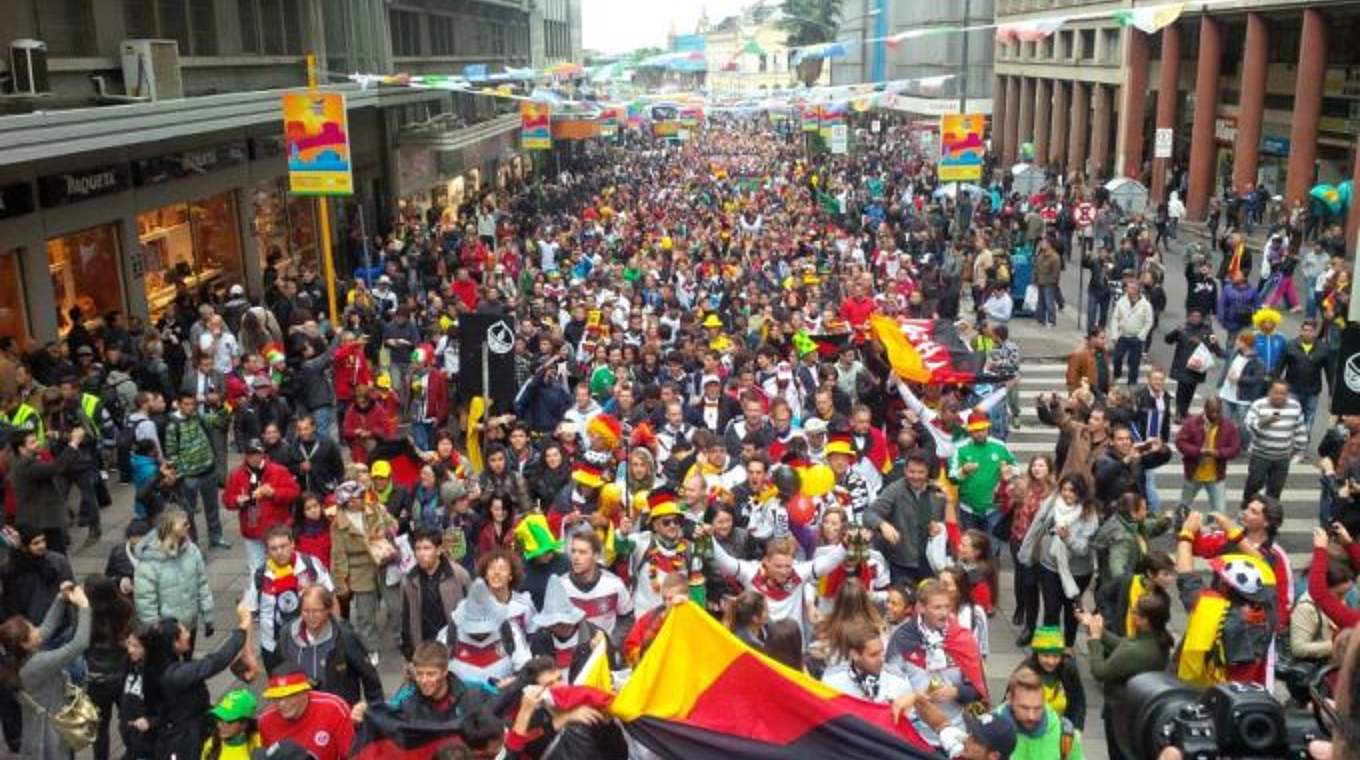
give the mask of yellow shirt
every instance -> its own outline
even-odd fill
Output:
[[[1217,481],[1217,466],[1215,458],[1207,453],[1215,451],[1216,444],[1217,426],[1212,424],[1206,430],[1204,443],[1200,460],[1194,471],[1192,481],[1198,483],[1212,483]]]

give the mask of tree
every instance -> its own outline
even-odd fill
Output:
[[[786,44],[793,48],[835,41],[839,28],[844,0],[784,0],[781,9],[783,15],[778,22],[781,29],[787,33]],[[798,64],[799,79],[807,86],[812,86],[820,77],[825,58],[802,58]]]

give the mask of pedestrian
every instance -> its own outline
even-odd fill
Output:
[[[1034,318],[1040,325],[1056,326],[1058,296],[1062,267],[1062,261],[1053,245],[1046,240],[1040,243],[1034,265],[1034,283],[1038,290],[1038,309]]]
[[[1068,720],[1062,717],[1046,703],[1043,680],[1032,668],[1022,665],[1011,674],[1007,686],[1005,703],[993,712],[1004,722],[1010,722],[1015,726],[1016,740],[1015,750],[1008,756],[1017,760],[1037,760],[1041,758],[1066,758],[1076,760],[1083,758],[1081,732]]]
[[[1058,626],[1061,615],[1068,647],[1075,641],[1076,625],[1075,611],[1079,599],[1093,579],[1096,559],[1092,541],[1100,525],[1096,503],[1086,498],[1085,482],[1080,477],[1069,475],[1059,481],[1057,491],[1043,504],[1031,523],[1020,548],[1021,556],[1037,557],[1039,585],[1043,601],[1043,626]]]
[[[224,431],[226,427],[225,414],[216,391],[208,391],[202,403],[192,391],[181,392],[176,410],[169,416],[163,441],[166,460],[174,464],[174,470],[182,484],[185,505],[191,517],[201,505],[204,515],[210,547],[224,549],[231,548],[223,536],[219,507],[219,489],[214,432]]]
[[[1220,378],[1217,397],[1226,405],[1224,410],[1242,435],[1244,448],[1249,444],[1251,432],[1245,425],[1246,413],[1251,404],[1266,394],[1268,382],[1265,366],[1256,355],[1254,338],[1249,331],[1243,330],[1236,335],[1233,349],[1224,365]]]
[[[175,618],[189,633],[187,653],[192,654],[199,622],[203,623],[204,636],[211,636],[213,629],[214,599],[203,556],[198,546],[190,540],[188,515],[181,510],[171,509],[161,514],[153,531],[142,539],[135,551],[137,561],[134,579],[134,597],[138,618],[143,625],[154,625],[166,618]]]
[[[315,760],[341,760],[346,757],[353,743],[355,716],[350,705],[334,694],[314,691],[305,673],[295,665],[285,665],[270,675],[263,696],[269,703],[259,718],[261,743],[267,746],[290,742],[295,744]]]
[[[1285,349],[1280,375],[1288,384],[1291,393],[1303,408],[1304,426],[1310,436],[1316,416],[1318,400],[1322,390],[1322,379],[1331,370],[1332,354],[1330,347],[1318,341],[1316,319],[1305,318],[1301,324],[1298,337],[1288,342]]]
[[[64,760],[72,755],[73,749],[67,745],[56,727],[52,717],[66,705],[66,669],[87,650],[91,636],[92,612],[83,587],[68,581],[62,585],[58,599],[51,605],[39,627],[20,616],[10,616],[0,627],[0,683],[17,693],[22,709],[22,745],[18,757],[35,760]],[[42,645],[55,643],[67,614],[74,614],[76,620],[74,634],[60,645],[44,650]]]
[[[1197,308],[1191,308],[1183,325],[1170,331],[1163,339],[1167,343],[1175,346],[1170,367],[1170,377],[1176,381],[1175,404],[1176,421],[1185,420],[1199,384],[1205,381],[1208,372],[1216,361],[1223,358],[1224,354],[1211,325],[1205,321],[1203,312]]]
[[[1251,403],[1246,413],[1243,425],[1250,433],[1250,442],[1248,446],[1248,472],[1243,497],[1248,498],[1262,490],[1278,500],[1288,476],[1290,461],[1306,451],[1309,436],[1305,425],[1302,407],[1296,399],[1289,397],[1289,384],[1281,379],[1271,382],[1266,396]]]
[[[378,619],[380,595],[381,574],[387,564],[397,559],[393,540],[397,523],[376,500],[370,500],[363,485],[354,481],[346,481],[336,491],[337,512],[332,528],[332,546],[331,573],[337,593],[349,603],[350,619],[374,666],[378,665],[383,638]]]
[[[1229,281],[1225,283],[1220,291],[1216,308],[1216,315],[1221,325],[1231,336],[1251,325],[1252,317],[1256,311],[1260,301],[1258,292],[1248,284],[1246,274],[1237,270],[1231,277]]]
[[[1166,628],[1170,618],[1170,605],[1165,595],[1147,594],[1140,597],[1129,613],[1133,622],[1131,635],[1126,638],[1106,629],[1106,622],[1100,614],[1082,613],[1082,622],[1088,629],[1088,645],[1091,673],[1101,684],[1105,699],[1102,711],[1109,757],[1116,760],[1126,757],[1116,737],[1120,734],[1115,730],[1115,709],[1123,684],[1140,673],[1165,671],[1175,641]]]
[[[253,571],[263,566],[266,558],[264,537],[274,525],[287,525],[291,520],[292,506],[300,491],[296,481],[286,467],[266,458],[264,442],[257,438],[245,443],[244,461],[228,478],[223,495],[223,501],[227,509],[238,513],[241,534],[245,545],[247,566]]]
[[[1179,505],[1182,511],[1191,507],[1200,490],[1206,491],[1211,512],[1223,513],[1226,507],[1226,488],[1227,464],[1241,453],[1241,443],[1238,429],[1233,420],[1223,414],[1223,401],[1215,396],[1205,400],[1203,413],[1186,418],[1176,434],[1175,445],[1182,457],[1185,481],[1182,485]]]
[[[42,444],[37,433],[28,432],[14,436],[12,444],[14,457],[7,478],[12,485],[16,508],[15,516],[19,524],[41,532],[45,539],[45,545],[56,553],[65,554],[68,534],[68,515],[61,480],[77,464],[85,434],[84,429],[75,429],[53,459],[46,461],[41,457]]]
[[[277,642],[275,662],[270,671],[271,676],[297,668],[302,670],[316,691],[337,695],[351,706],[380,703],[384,694],[381,680],[364,646],[351,628],[335,613],[336,605],[331,591],[323,585],[313,583],[298,593],[298,615],[276,632]]]
[[[1114,377],[1118,379],[1127,358],[1129,370],[1127,385],[1132,386],[1137,384],[1140,377],[1138,373],[1142,357],[1146,349],[1146,342],[1156,320],[1150,300],[1143,298],[1141,286],[1135,282],[1125,284],[1124,295],[1115,303],[1110,322],[1110,331],[1116,340],[1113,356]]]
[[[1103,328],[1091,327],[1088,331],[1083,345],[1070,355],[1067,362],[1066,379],[1066,386],[1069,393],[1085,386],[1098,396],[1102,397],[1107,393],[1115,376],[1112,370],[1108,353],[1106,333]]]

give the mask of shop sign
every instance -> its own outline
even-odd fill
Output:
[[[1261,149],[1263,153],[1279,156],[1288,156],[1290,152],[1290,141],[1288,137],[1268,135],[1264,135],[1262,139]]]
[[[248,159],[248,150],[245,141],[236,141],[214,147],[186,150],[155,157],[137,160],[133,164],[135,183],[139,186],[153,185],[176,179],[205,174],[220,168],[244,164]]]
[[[1174,132],[1172,128],[1157,128],[1155,135],[1154,158],[1164,159],[1171,158],[1173,154],[1174,140]]]
[[[1331,67],[1327,69],[1324,78],[1323,96],[1327,97],[1344,98],[1360,98],[1360,67],[1351,66],[1349,67]]]
[[[1214,124],[1214,134],[1216,142],[1230,144],[1235,143],[1237,135],[1237,122],[1235,117],[1227,116],[1216,118]]]
[[[123,191],[131,186],[131,174],[126,164],[119,164],[45,176],[38,179],[39,201],[44,208],[49,208],[99,197]]]
[[[30,183],[25,182],[0,186],[0,219],[10,218],[33,212],[35,207],[33,191]]]

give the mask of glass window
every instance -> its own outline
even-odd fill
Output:
[[[69,313],[71,308],[78,306],[87,320],[110,310],[124,310],[119,261],[119,237],[117,224],[109,224],[83,230],[46,241],[46,250],[53,287],[58,327],[63,334],[71,327]]]
[[[19,348],[24,346],[29,334],[21,284],[20,256],[18,251],[0,251],[0,335],[14,339]]]
[[[181,282],[196,292],[202,286],[225,285],[244,282],[239,232],[232,193],[225,193],[199,201],[170,205],[137,216],[138,230],[149,309],[154,319],[174,300],[176,285]]]
[[[258,184],[253,194],[252,227],[256,250],[262,269],[267,266],[271,256],[277,255],[282,265],[310,263],[315,265],[319,262],[315,217],[315,202],[311,197],[291,196],[286,192],[286,180],[281,179]]]

